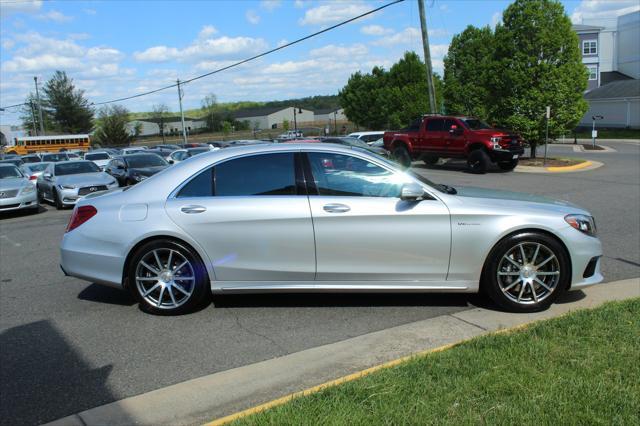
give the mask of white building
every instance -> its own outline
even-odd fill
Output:
[[[344,113],[344,108],[333,108],[321,109],[314,111],[315,121],[318,122],[332,122],[335,120],[339,121],[343,121],[348,120]]]
[[[286,119],[289,123],[289,128],[293,129],[296,121],[299,127],[304,123],[310,123],[314,121],[314,111],[291,107],[273,107],[271,108],[264,108],[248,109],[234,112],[232,116],[234,119],[242,122],[246,121],[249,122],[249,128],[255,130],[260,130],[282,128],[283,123]]]
[[[606,128],[629,128],[640,129],[640,80],[635,79],[612,82],[590,91],[585,94],[585,98],[589,104],[589,109],[578,126],[585,127],[592,127],[592,116],[602,116],[603,118],[597,121],[596,126]]]
[[[140,124],[140,136],[151,136],[160,134],[160,125],[162,121],[164,123],[164,134],[182,134],[182,122],[180,116],[174,116],[172,117],[166,117],[161,121],[159,118],[145,118],[131,121],[127,124],[127,128],[130,134],[134,134],[136,126]],[[201,119],[196,119],[185,117],[185,127],[188,133],[190,133],[206,127],[206,121]]]

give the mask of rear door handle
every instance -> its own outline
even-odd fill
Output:
[[[187,214],[191,214],[202,213],[206,211],[206,207],[197,205],[191,205],[187,206],[183,206],[181,209],[182,212]]]
[[[324,206],[323,205],[323,209],[327,212],[332,213],[344,213],[350,211],[350,207],[346,205],[337,203],[333,203],[335,204],[328,204]]]

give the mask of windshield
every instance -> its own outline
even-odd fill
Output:
[[[0,166],[0,179],[5,179],[18,178],[23,177],[23,176],[17,167],[13,166],[6,166],[2,165],[4,166]]]
[[[162,158],[154,154],[149,154],[147,155],[133,155],[126,158],[127,163],[130,168],[143,168],[148,167],[165,166],[169,164]]]
[[[40,172],[46,169],[50,163],[36,163],[28,165],[28,169],[32,172]]]
[[[55,175],[59,176],[66,175],[101,172],[100,170],[94,163],[86,161],[75,161],[73,162],[68,162],[57,164],[55,166]]]
[[[480,120],[476,119],[462,119],[463,122],[469,129],[474,130],[488,129],[492,129],[492,127],[484,122]]]
[[[85,154],[85,155],[84,159],[93,161],[96,160],[107,160],[110,158],[108,154],[104,153],[93,153],[89,154]]]
[[[62,154],[47,154],[43,155],[42,160],[44,161],[57,162],[62,161],[66,161],[70,158],[66,155],[68,154],[60,153]]]
[[[195,155],[207,152],[211,151],[210,150],[209,148],[195,148],[187,150],[189,151],[189,152],[192,156]]]
[[[42,160],[37,155],[33,155],[31,156],[26,156],[22,157],[22,161],[25,163],[32,163],[39,162]]]

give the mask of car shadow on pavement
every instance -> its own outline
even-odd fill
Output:
[[[0,334],[0,425],[35,425],[54,420],[118,399],[109,389],[107,382],[113,367],[109,365],[94,367],[67,341],[62,333],[47,319],[7,329]],[[128,417],[126,413],[121,413],[124,418]]]
[[[419,162],[415,162],[411,165],[413,169],[433,170],[454,171],[462,173],[471,174],[475,174],[468,170],[467,165],[465,161],[457,160],[448,160],[444,161],[440,160],[437,164],[433,165],[428,165],[421,161]],[[505,171],[501,169],[494,164],[490,164],[485,172],[495,174],[509,173],[511,171]]]
[[[555,303],[559,304],[572,303],[579,301],[583,299],[587,296],[583,291],[579,290],[574,290],[576,291],[567,291],[556,300]]]
[[[0,212],[0,220],[3,219],[15,218],[22,217],[26,217],[43,213],[47,211],[48,209],[42,205],[40,205],[37,211],[29,209],[14,210],[10,211]]]
[[[93,283],[82,290],[77,297],[81,300],[109,304],[125,306],[133,306],[136,302],[127,291],[95,283]]]
[[[372,307],[395,306],[455,307],[478,306],[478,296],[473,294],[408,293],[278,293],[270,294],[214,295],[212,301],[215,308],[240,308],[267,307],[271,308],[308,307]]]

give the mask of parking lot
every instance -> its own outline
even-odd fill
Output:
[[[248,295],[219,298],[198,313],[176,317],[159,317],[142,313],[125,292],[63,276],[59,268],[58,246],[71,212],[46,205],[41,213],[34,215],[10,214],[0,220],[0,395],[0,423],[5,424],[36,424],[56,419],[81,410],[190,379],[394,326],[467,309],[483,300],[475,296],[427,294],[423,295]],[[618,151],[603,153],[574,153],[570,144],[550,146],[549,155],[583,158],[603,162],[604,167],[584,172],[544,174],[493,171],[484,175],[467,174],[463,162],[428,167],[414,162],[415,170],[433,180],[456,187],[462,185],[536,193],[570,201],[586,208],[595,215],[604,250],[602,269],[606,282],[640,276],[640,145],[634,142],[602,143]]]

